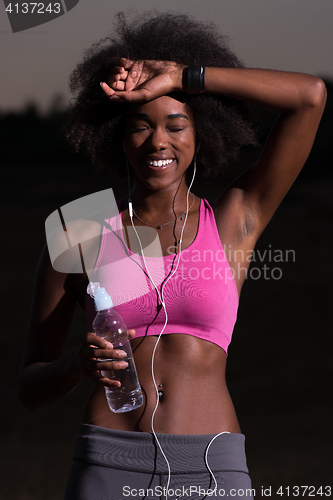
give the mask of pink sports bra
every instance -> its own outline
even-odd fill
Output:
[[[194,336],[216,344],[226,352],[230,343],[235,322],[237,318],[238,294],[235,282],[220,240],[212,208],[206,200],[202,199],[200,205],[199,227],[195,238],[191,245],[178,254],[158,257],[146,257],[147,268],[159,289],[171,270],[176,266],[178,257],[180,259],[177,271],[166,284],[163,292],[168,318],[168,322],[163,334],[180,333]],[[94,282],[98,281],[112,297],[114,308],[123,318],[128,328],[136,328],[136,337],[159,335],[165,323],[165,315],[156,291],[142,267],[145,268],[142,256],[132,253],[127,247],[123,236],[121,214],[112,216],[112,207],[106,211],[99,255],[90,279]],[[86,314],[89,331],[96,313],[92,297],[86,295]]]

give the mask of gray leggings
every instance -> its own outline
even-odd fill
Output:
[[[251,481],[247,469],[244,446],[245,438],[243,434],[222,434],[215,439],[209,448],[207,459],[209,467],[213,472],[217,482],[217,488],[205,462],[205,451],[214,435],[182,435],[156,434],[170,465],[171,477],[168,486],[168,469],[167,464],[155,440],[153,434],[149,433],[112,430],[81,423],[75,441],[73,462],[70,471],[64,500],[121,500],[132,499],[149,500],[166,499],[166,492],[168,500],[184,499],[198,500],[213,498],[220,499],[226,497],[237,499],[252,499]]]

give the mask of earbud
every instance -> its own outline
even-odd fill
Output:
[[[126,155],[125,143],[125,140],[123,139],[122,143],[123,149]]]

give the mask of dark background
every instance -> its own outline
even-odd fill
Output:
[[[331,286],[332,224],[333,202],[332,150],[333,112],[332,83],[328,82],[328,102],[313,150],[302,172],[259,241],[257,251],[295,249],[295,261],[274,263],[266,259],[255,266],[282,267],[282,279],[248,279],[243,288],[238,319],[228,357],[228,383],[243,431],[246,435],[248,462],[254,487],[260,497],[261,488],[272,488],[271,498],[286,498],[288,487],[305,485],[318,487],[332,484],[333,467],[332,450],[332,333],[331,306],[333,299]],[[36,267],[45,239],[44,223],[47,216],[65,203],[111,186],[116,197],[126,194],[126,182],[115,181],[108,173],[94,174],[86,158],[70,154],[61,130],[67,114],[57,108],[56,104],[47,116],[41,117],[36,107],[31,105],[21,114],[0,114],[2,196],[2,278],[1,297],[3,324],[1,358],[1,440],[2,444],[0,500],[61,500],[71,459],[73,441],[91,383],[87,380],[63,401],[33,413],[25,409],[17,400],[17,380],[23,353]],[[223,178],[205,183],[196,181],[193,192],[212,201],[235,174],[256,159],[258,152],[245,150],[238,166],[233,165]],[[86,328],[84,314],[78,310],[65,350],[75,349]],[[265,114],[263,138],[267,135],[274,116]],[[284,496],[275,493],[281,485]]]

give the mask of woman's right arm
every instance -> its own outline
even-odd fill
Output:
[[[19,381],[19,397],[22,404],[32,411],[64,398],[86,377],[90,378],[110,387],[119,385],[116,381],[111,381],[101,375],[99,369],[121,369],[128,365],[125,361],[120,361],[116,363],[108,362],[100,363],[97,358],[120,358],[124,355],[119,351],[113,351],[111,344],[99,338],[90,332],[85,335],[77,350],[61,355],[69,331],[75,308],[77,297],[74,285],[75,274],[61,273],[54,270],[51,264],[47,248],[45,245],[38,266],[32,308],[29,324],[24,358]]]

